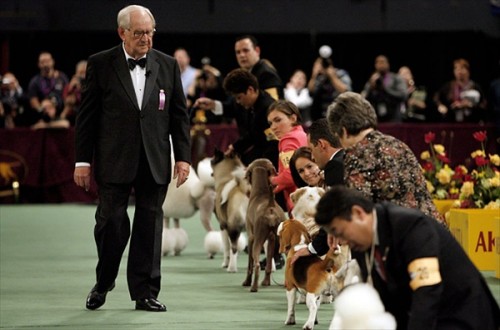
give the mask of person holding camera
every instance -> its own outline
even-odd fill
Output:
[[[77,112],[81,102],[81,95],[82,85],[85,79],[86,70],[87,64],[87,60],[80,60],[76,65],[75,69],[75,73],[69,83],[65,87],[63,91],[63,95],[64,107],[61,114],[61,117],[69,120],[72,126],[74,126]]]
[[[308,84],[308,88],[313,101],[311,108],[311,117],[312,121],[325,117],[328,106],[334,101],[337,96],[346,91],[352,91],[352,81],[350,75],[346,70],[334,67],[331,57],[331,48],[328,46],[322,46],[320,49],[320,56],[315,61],[312,68],[312,73]]]
[[[31,79],[28,88],[28,95],[31,107],[35,113],[32,117],[35,121],[39,119],[43,111],[41,101],[47,98],[55,98],[58,112],[62,111],[63,105],[63,91],[65,87],[69,82],[66,74],[59,70],[55,69],[55,62],[51,53],[44,51],[40,53],[38,60],[38,65],[40,72]]]
[[[61,117],[57,112],[57,99],[48,97],[41,101],[41,109],[42,107],[41,118],[36,123],[31,126],[32,129],[42,129],[51,128],[55,129],[56,128],[64,129],[70,127],[70,122],[66,119]]]
[[[21,114],[23,113],[24,108],[27,104],[27,98],[25,95],[23,90],[14,74],[10,72],[6,72],[1,79],[1,84],[0,95],[1,99],[0,106],[1,104],[0,121],[0,128],[13,128],[21,123],[19,119]]]
[[[403,118],[406,108],[405,104],[407,97],[407,85],[403,78],[398,74],[390,71],[390,66],[388,58],[384,55],[380,55],[375,58],[375,71],[366,83],[361,95],[369,101],[376,110],[377,118],[379,122],[401,122]]]

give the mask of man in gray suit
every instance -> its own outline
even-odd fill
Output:
[[[146,7],[133,5],[123,8],[118,14],[118,33],[123,42],[114,48],[89,56],[81,107],[76,121],[76,164],[74,178],[77,185],[88,190],[92,171],[98,185],[99,203],[95,214],[96,222],[94,233],[98,255],[96,271],[96,283],[87,297],[86,307],[94,311],[105,303],[106,294],[114,288],[122,254],[131,236],[127,269],[128,288],[136,309],[150,311],[166,311],[166,306],[157,300],[161,279],[160,269],[162,230],[162,207],[172,173],[170,161],[171,149],[169,138],[171,138],[175,160],[172,179],[177,179],[177,187],[184,183],[189,173],[190,155],[189,117],[187,111],[177,62],[171,57],[152,48],[156,20]],[[135,196],[135,209],[132,230],[127,212],[128,200],[133,189]]]

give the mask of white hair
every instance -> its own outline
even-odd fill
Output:
[[[138,5],[130,5],[126,7],[125,7],[119,11],[117,18],[117,22],[118,26],[125,29],[130,28],[130,15],[132,12],[139,11],[146,13],[151,18],[153,25],[153,29],[156,25],[154,17],[149,9],[145,7]]]

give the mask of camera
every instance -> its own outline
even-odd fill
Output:
[[[326,45],[324,45],[319,48],[319,54],[322,60],[322,65],[325,69],[328,67],[333,65],[332,62],[330,58],[332,54],[332,50],[330,46]]]

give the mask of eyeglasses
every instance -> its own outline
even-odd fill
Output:
[[[145,35],[150,38],[153,37],[153,36],[156,31],[154,28],[153,30],[149,31],[132,31],[134,39],[140,39]],[[130,29],[126,29],[126,30],[131,31]]]

